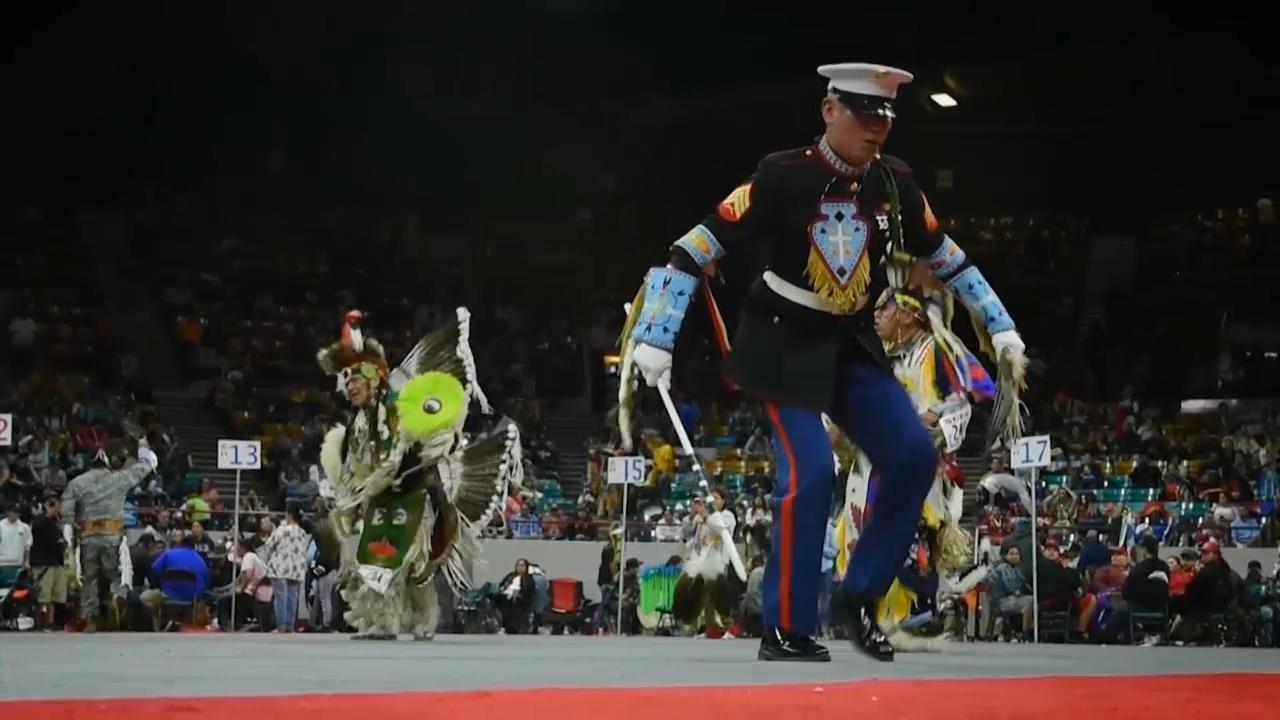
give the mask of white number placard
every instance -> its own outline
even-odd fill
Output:
[[[12,445],[12,437],[13,429],[12,414],[0,414],[0,448]]]
[[[1011,449],[1011,466],[1015,469],[1037,468],[1048,466],[1051,461],[1051,441],[1049,436],[1032,436],[1021,438],[1015,441]]]
[[[261,443],[256,441],[219,439],[218,444],[217,460],[219,470],[261,470]]]
[[[961,410],[945,415],[939,419],[938,423],[944,439],[944,452],[949,454],[957,451],[963,443],[972,414],[972,408],[966,405]]]
[[[642,485],[645,479],[645,459],[640,456],[615,456],[608,458],[607,479],[608,484],[619,484]]]

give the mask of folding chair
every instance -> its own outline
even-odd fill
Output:
[[[1129,637],[1131,643],[1136,643],[1138,639],[1137,630],[1141,629],[1144,634],[1152,627],[1157,627],[1161,644],[1167,644],[1170,625],[1167,601],[1163,606],[1156,608],[1145,608],[1130,604],[1129,609]]]
[[[163,622],[166,611],[190,612],[189,625],[196,625],[196,608],[202,599],[194,597],[190,600],[184,600],[166,595],[162,593],[162,603],[160,613],[161,622]],[[178,568],[172,568],[166,570],[161,577],[161,588],[167,583],[183,583],[188,584],[194,589],[196,582],[195,573],[189,570]]]
[[[581,624],[585,600],[582,581],[571,578],[556,578],[549,581],[549,602],[547,611],[550,616],[549,621],[552,635],[562,635],[566,629],[578,629]]]

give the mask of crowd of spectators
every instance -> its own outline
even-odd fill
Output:
[[[1276,545],[1277,500],[1280,496],[1276,463],[1280,431],[1274,411],[1264,410],[1244,416],[1225,402],[1208,413],[1189,414],[1144,407],[1127,391],[1120,403],[1085,404],[1061,395],[1041,410],[1054,446],[1053,464],[1045,471],[1038,495],[1041,514],[1066,535],[1097,529],[1117,544],[1149,531],[1166,545],[1193,546],[1212,538],[1226,546],[1251,547]],[[1007,533],[1013,517],[1026,514],[1026,500],[1011,503],[1003,496],[989,496],[979,522],[995,537]],[[994,457],[990,475],[1010,477],[1000,456]]]
[[[1053,635],[1070,642],[1114,643],[1119,642],[1232,644],[1239,646],[1280,647],[1273,618],[1280,609],[1280,562],[1266,569],[1260,560],[1248,560],[1246,568],[1234,568],[1223,556],[1221,544],[1213,538],[1175,553],[1162,552],[1159,540],[1153,534],[1141,534],[1134,545],[1114,547],[1092,530],[1081,541],[1065,546],[1052,536],[1037,546],[1036,581],[1038,585],[1041,635]],[[1000,559],[986,582],[991,604],[988,628],[997,635],[1024,641],[1031,638],[1033,617],[1032,546],[1028,522],[1024,519],[1000,547]],[[1003,628],[991,628],[998,620]]]

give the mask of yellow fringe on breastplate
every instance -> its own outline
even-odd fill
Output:
[[[806,276],[809,280],[814,292],[829,302],[839,314],[853,314],[865,300],[865,295],[870,283],[870,260],[864,248],[849,280],[842,284],[836,279],[819,250],[811,244],[806,270]]]

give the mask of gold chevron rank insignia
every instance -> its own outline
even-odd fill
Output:
[[[745,215],[750,205],[751,184],[747,183],[738,187],[721,202],[718,208],[718,213],[725,221],[736,222]]]

